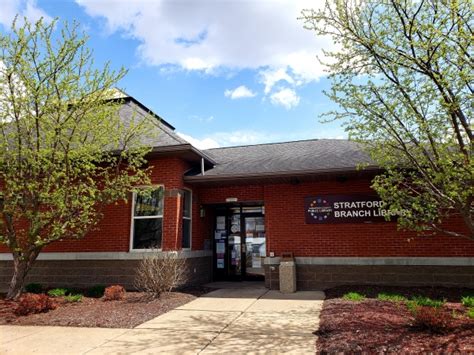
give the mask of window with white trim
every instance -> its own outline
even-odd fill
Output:
[[[191,248],[191,235],[192,213],[192,190],[183,189],[183,205],[182,228],[182,248]]]
[[[155,248],[160,249],[162,242],[163,216],[164,192],[163,185],[150,188],[145,188],[141,191],[134,193],[133,197],[132,216],[132,249],[140,249]]]

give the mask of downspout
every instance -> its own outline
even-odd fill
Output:
[[[204,162],[204,158],[201,158],[201,175],[203,176],[205,175]]]

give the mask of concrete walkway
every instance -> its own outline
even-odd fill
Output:
[[[317,329],[324,293],[316,291],[299,292],[288,295],[258,287],[243,287],[239,289],[220,289],[209,293],[191,302],[142,324],[134,329],[115,329],[93,328],[13,326],[0,326],[0,354],[120,354],[143,353],[149,354],[160,353],[193,354],[259,354],[263,353],[276,354],[284,353],[305,354],[315,354],[316,336],[311,333]]]

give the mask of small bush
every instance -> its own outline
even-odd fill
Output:
[[[25,286],[25,291],[28,293],[39,294],[43,292],[43,288],[41,284],[35,283],[30,283]]]
[[[162,292],[170,292],[175,288],[187,282],[185,273],[186,267],[185,259],[181,257],[180,252],[167,252],[163,253],[159,252],[156,253],[151,253],[141,260],[136,272],[136,276],[134,281],[134,285],[138,290],[149,293],[155,297],[159,297]]]
[[[90,287],[86,292],[86,296],[94,298],[99,298],[103,296],[105,291],[106,286],[102,285],[97,285]]]
[[[467,312],[467,316],[472,319],[474,319],[474,307],[470,307],[472,308],[469,308]]]
[[[72,295],[68,295],[64,297],[64,299],[65,301],[70,303],[81,302],[83,297],[83,295],[81,294],[76,294]]]
[[[412,298],[412,301],[418,306],[430,307],[439,308],[443,306],[446,301],[444,300],[434,300],[427,297],[419,296],[417,296]]]
[[[365,299],[366,297],[366,296],[357,292],[350,292],[343,295],[343,299],[353,301],[361,301]]]
[[[462,296],[461,302],[464,306],[469,308],[474,307],[474,296],[464,296],[463,298]]]
[[[409,300],[410,301],[406,301],[406,303],[405,303],[409,311],[414,315],[416,310],[418,306],[415,301]]]
[[[48,295],[51,297],[61,297],[66,296],[66,295],[68,292],[68,290],[64,288],[56,288],[48,291]]]
[[[440,308],[436,308],[431,306],[418,306],[415,311],[414,316],[414,326],[419,328],[428,330],[432,332],[442,332],[449,328],[452,321],[452,317],[449,313],[444,311]]]
[[[104,294],[104,298],[106,301],[121,300],[124,298],[126,292],[124,288],[122,286],[118,285],[114,285],[106,288]]]
[[[42,313],[56,308],[56,304],[51,298],[44,294],[24,293],[20,298],[14,312],[16,315],[23,316],[34,313]]]
[[[377,297],[377,299],[381,301],[398,302],[402,302],[406,301],[406,298],[403,296],[398,294],[388,293],[379,293]]]

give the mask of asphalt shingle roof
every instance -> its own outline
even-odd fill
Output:
[[[188,172],[187,176],[191,178],[215,178],[226,177],[275,175],[282,174],[322,172],[354,170],[361,164],[367,164],[374,167],[374,163],[363,150],[360,144],[348,140],[326,139],[309,140],[219,148],[204,150],[200,151],[194,148],[196,152],[206,159],[214,160],[215,164],[213,168],[206,170],[203,177],[200,172],[200,167],[196,167]],[[125,93],[120,92],[125,101],[120,110],[120,115],[125,122],[138,115],[144,118],[150,113],[155,116],[154,127],[155,132],[150,136],[142,138],[144,143],[155,148],[179,146],[191,146],[189,142],[177,135],[170,124],[154,114],[136,100]]]
[[[278,173],[343,170],[353,170],[360,164],[367,164],[374,166],[375,164],[363,150],[360,144],[347,140],[325,139],[310,140],[231,147],[205,150],[204,152],[217,162],[215,167],[205,172],[205,177],[211,177],[235,175],[236,176]]]
[[[176,134],[173,129],[170,128],[167,122],[161,121],[157,118],[153,117],[153,120],[155,132],[150,132],[150,135],[142,137],[142,143],[152,147],[156,147],[173,146],[185,144],[191,144]],[[131,101],[125,101],[120,109],[119,114],[123,122],[126,122],[132,119],[141,119],[135,116],[138,115],[145,119],[145,118],[149,116],[145,110]]]

